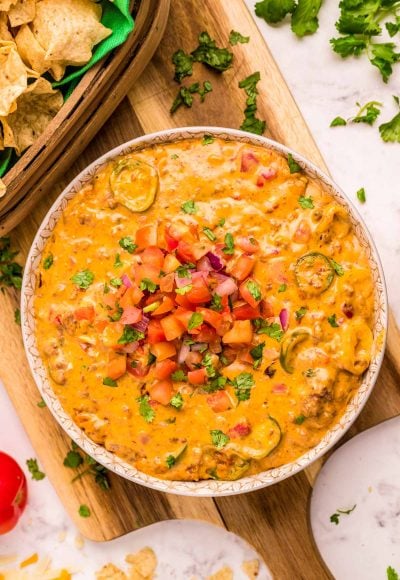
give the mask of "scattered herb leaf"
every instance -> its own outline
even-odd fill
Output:
[[[220,430],[210,430],[210,432],[212,443],[217,449],[222,449],[229,442],[230,438],[227,434]]]
[[[233,46],[237,45],[239,43],[243,44],[248,43],[249,43],[250,39],[250,37],[246,37],[237,31],[231,30],[229,38],[229,43]]]
[[[33,459],[28,459],[26,462],[27,466],[33,480],[39,481],[44,479],[46,477],[45,473],[44,473],[39,469],[37,459],[31,458]]]

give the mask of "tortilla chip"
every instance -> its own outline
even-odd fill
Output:
[[[225,566],[213,574],[207,577],[207,580],[233,580],[233,573],[232,569],[228,566]]]
[[[20,28],[15,38],[15,42],[19,53],[26,65],[31,67],[35,71],[41,75],[49,69],[49,64],[45,62],[45,51],[37,41],[30,28],[28,25],[24,24]]]
[[[63,98],[61,92],[57,90],[53,90],[50,83],[45,79],[40,76],[35,82],[28,86],[25,92],[17,99],[16,110],[7,117],[0,117],[3,127],[5,147],[13,147],[19,155],[35,141],[43,132],[49,123],[63,105]]]
[[[17,27],[32,21],[35,16],[35,0],[18,0],[16,4],[9,10],[8,15],[10,23],[12,27]]]
[[[153,549],[146,547],[135,554],[128,554],[125,559],[127,563],[131,564],[129,572],[129,580],[150,580],[154,578],[154,573],[157,566],[157,559]]]
[[[36,5],[36,15],[31,26],[37,40],[46,52],[46,61],[63,65],[81,66],[87,63],[92,56],[92,47],[111,34],[111,30],[103,26],[100,22],[102,12],[100,5],[91,0],[39,0]]]
[[[260,562],[257,558],[253,560],[249,560],[242,563],[242,568],[243,572],[247,575],[249,580],[254,580],[258,577],[260,566]]]
[[[0,12],[0,38],[1,40],[12,41],[14,40],[8,27],[8,21],[7,14],[4,12]]]
[[[27,87],[28,74],[25,65],[17,52],[17,48],[14,42],[0,40],[0,116],[6,116],[16,108],[15,101],[25,91]]]
[[[7,11],[9,10],[11,6],[15,5],[18,0],[0,0],[0,11]]]
[[[110,563],[103,566],[102,569],[96,572],[96,580],[126,580],[127,578],[126,574],[116,566]]]

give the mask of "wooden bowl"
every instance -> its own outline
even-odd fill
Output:
[[[95,161],[76,177],[57,199],[44,219],[33,242],[26,264],[22,289],[21,311],[24,346],[33,376],[47,406],[66,433],[88,454],[108,469],[134,482],[158,490],[182,495],[215,497],[250,492],[281,481],[307,467],[336,444],[357,418],[373,389],[383,360],[387,328],[388,308],[385,282],[379,257],[373,241],[361,217],[351,202],[333,181],[313,164],[295,152],[274,141],[237,130],[206,127],[196,127],[162,131],[135,139],[115,148]],[[156,478],[141,472],[87,437],[64,410],[48,379],[47,371],[36,346],[34,308],[34,298],[37,281],[37,269],[43,258],[42,253],[47,241],[68,203],[105,163],[118,156],[137,151],[149,146],[202,136],[209,133],[221,139],[238,141],[271,149],[286,156],[290,153],[306,174],[318,180],[339,204],[344,206],[350,217],[355,233],[368,257],[375,287],[374,316],[374,348],[371,363],[358,390],[349,403],[345,412],[338,422],[329,430],[320,443],[293,462],[235,481],[222,481],[208,480],[196,482],[168,481]]]
[[[169,12],[170,0],[134,0],[132,11],[135,21],[135,28],[124,44],[91,68],[82,78],[70,97],[47,127],[45,131],[6,174],[3,179],[7,187],[6,193],[0,200],[0,236],[4,235],[19,224],[32,210],[36,204],[66,171],[88,144],[116,108],[151,59],[160,42],[166,27]]]

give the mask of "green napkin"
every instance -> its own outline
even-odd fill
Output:
[[[57,82],[53,82],[52,86],[56,88],[60,87],[64,96],[64,100],[67,100],[78,83],[81,76],[91,68],[96,63],[114,49],[124,43],[130,33],[134,27],[134,23],[130,11],[130,0],[101,0],[102,9],[103,11],[101,21],[103,25],[112,30],[112,34],[94,47],[94,51],[91,59],[87,64],[79,68],[73,67],[68,67],[66,75],[62,80]],[[3,150],[0,156],[0,176],[4,175],[11,165],[13,165],[18,159],[11,148]]]

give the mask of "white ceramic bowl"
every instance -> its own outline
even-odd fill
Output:
[[[293,151],[269,139],[236,130],[207,127],[196,127],[162,131],[135,139],[117,147],[95,161],[76,177],[57,199],[45,217],[37,233],[28,256],[23,281],[21,310],[23,339],[28,360],[37,385],[46,404],[63,429],[83,450],[108,469],[134,482],[158,490],[182,495],[201,496],[221,496],[249,492],[278,482],[302,470],[324,454],[340,439],[353,423],[363,408],[375,384],[383,358],[386,336],[388,309],[385,282],[379,257],[373,241],[356,209],[346,196],[331,180],[314,165]],[[272,149],[286,156],[289,152],[307,174],[318,179],[324,187],[349,213],[355,232],[369,259],[375,288],[374,330],[375,348],[370,366],[363,378],[363,382],[341,418],[316,446],[291,463],[234,481],[220,481],[210,480],[195,482],[167,481],[156,478],[141,472],[87,437],[62,407],[50,384],[45,367],[37,349],[35,337],[34,298],[38,268],[47,239],[51,236],[54,227],[68,203],[83,186],[90,181],[101,166],[116,156],[136,151],[149,146],[202,136],[205,132],[219,138],[257,145]]]

